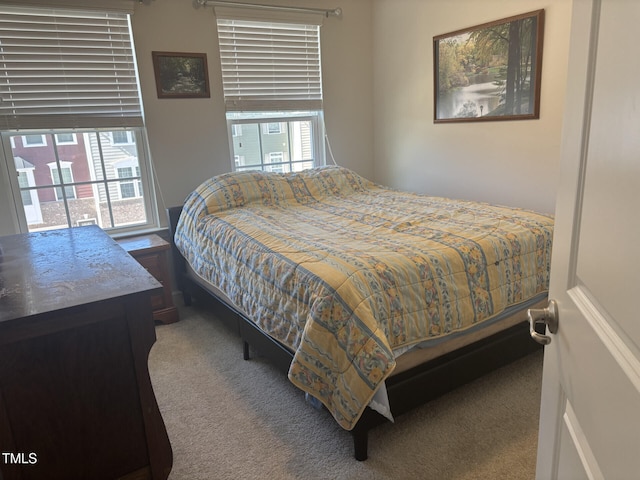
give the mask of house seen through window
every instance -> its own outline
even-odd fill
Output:
[[[232,144],[236,170],[258,169],[280,173],[304,170],[322,164],[320,146],[322,142],[320,134],[322,128],[320,116],[320,112],[255,112],[251,114],[239,114],[227,113],[228,118],[232,125]]]
[[[136,143],[119,144],[113,141],[124,138],[118,132],[93,130],[72,133],[76,141],[70,143],[68,133],[54,132],[42,135],[47,141],[38,147],[25,145],[24,140],[29,136],[11,135],[11,152],[18,175],[18,186],[29,231],[95,224],[107,229],[146,223],[146,216],[143,184]],[[127,131],[128,139],[135,139],[135,131]]]

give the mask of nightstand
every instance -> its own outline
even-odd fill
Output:
[[[178,311],[173,302],[168,256],[170,251],[170,244],[159,236],[155,234],[150,234],[125,238],[117,240],[117,243],[126,251],[152,275],[163,285],[162,292],[152,296],[152,302],[153,316],[154,320],[166,324],[173,323],[179,320]]]

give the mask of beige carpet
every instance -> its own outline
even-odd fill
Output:
[[[149,363],[152,381],[173,449],[174,460],[170,480],[263,479],[438,479],[484,479],[534,479],[542,360],[541,354],[534,354],[398,418],[395,424],[383,425],[371,431],[369,437],[369,459],[364,462],[354,461],[351,435],[339,427],[326,412],[316,410],[306,403],[303,394],[265,360],[259,357],[243,361],[241,339],[204,310],[191,307],[181,309],[181,322],[156,327],[158,339],[151,352]]]

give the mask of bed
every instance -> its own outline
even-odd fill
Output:
[[[553,217],[519,209],[401,192],[380,186],[343,167],[332,166],[285,174],[253,171],[228,173],[208,179],[187,197],[183,206],[168,209],[177,281],[188,305],[191,294],[201,290],[213,296],[229,313],[244,343],[244,356],[248,358],[250,344],[286,371],[289,379],[315,403],[321,403],[341,427],[353,433],[356,459],[366,460],[369,429],[540,347],[529,336],[526,309],[546,304],[553,228]]]

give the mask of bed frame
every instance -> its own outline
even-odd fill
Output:
[[[528,322],[521,322],[508,329],[390,377],[386,381],[389,403],[395,417],[442,395],[456,388],[542,348],[542,346],[531,339]],[[214,298],[212,307],[219,318],[237,331],[243,342],[243,353],[245,361],[249,359],[249,345],[258,351],[286,374],[293,358],[293,352],[287,347],[267,335],[233,306],[210,291],[187,275],[186,261],[176,247],[173,239],[182,206],[167,208],[174,269],[178,289],[182,292],[185,305],[191,305],[192,295],[206,294],[205,298]],[[360,461],[368,459],[368,430],[389,420],[368,406],[351,432],[353,436],[355,458]],[[536,297],[520,307],[524,310],[543,299],[546,295]]]

